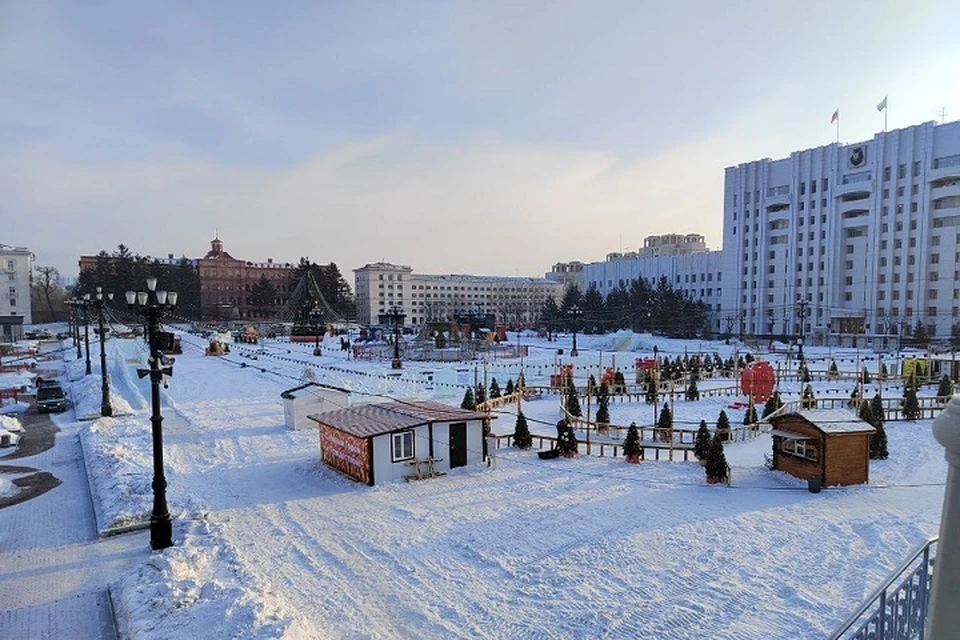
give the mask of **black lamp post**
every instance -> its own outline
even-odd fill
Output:
[[[797,313],[800,321],[798,343],[798,357],[802,359],[803,357],[803,348],[805,332],[805,320],[808,302],[802,298],[797,301]]]
[[[573,337],[572,349],[570,353],[571,357],[578,357],[577,342],[577,329],[578,319],[581,314],[581,310],[578,305],[575,305],[570,308],[569,313],[572,319]]]
[[[112,416],[112,408],[109,398],[109,386],[107,372],[105,348],[106,332],[104,324],[104,307],[106,303],[102,291],[102,287],[96,287],[95,304],[98,314],[98,321],[100,341],[101,383],[102,396],[101,411],[101,416],[106,417]],[[106,297],[106,301],[113,301],[113,293],[108,293]]]
[[[86,292],[81,301],[84,325],[84,342],[86,362],[86,370],[85,375],[92,374],[89,347],[89,316],[90,294]]]
[[[162,416],[160,412],[160,402],[159,387],[165,375],[172,375],[172,360],[167,359],[162,352],[172,348],[167,339],[171,335],[160,331],[160,318],[163,311],[175,306],[178,296],[176,292],[156,291],[157,279],[150,276],[146,281],[148,292],[126,291],[126,300],[131,310],[136,309],[146,316],[150,349],[149,370],[138,370],[138,375],[142,378],[149,374],[151,387],[152,412],[151,417],[154,466],[154,476],[152,484],[154,497],[150,528],[150,541],[152,549],[157,550],[172,546],[172,524],[166,501],[166,482],[164,472],[162,444]]]
[[[398,369],[402,368],[402,363],[399,350],[400,332],[400,323],[403,316],[400,311],[396,306],[392,306],[389,314],[393,321],[394,329],[394,352],[391,364],[391,369]]]
[[[320,345],[320,331],[322,316],[322,312],[317,301],[314,301],[313,307],[309,313],[310,322],[314,332],[315,338],[315,347],[313,353],[314,356],[322,356],[322,351]]]
[[[79,336],[79,305],[80,303],[78,298],[72,298],[66,301],[70,308],[72,320],[73,320],[71,334],[77,353],[77,358],[78,360],[82,358],[81,347],[80,349],[81,342]]]

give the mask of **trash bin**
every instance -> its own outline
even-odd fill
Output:
[[[808,478],[808,490],[812,493],[820,493],[822,486],[822,481],[820,476],[813,475]]]

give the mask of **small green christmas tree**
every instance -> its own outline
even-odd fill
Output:
[[[903,395],[903,399],[901,402],[904,418],[908,420],[915,420],[919,418],[921,413],[916,391],[916,380],[912,373],[905,383]]]
[[[598,394],[598,408],[596,416],[596,422],[606,424],[610,423],[609,410],[609,388],[604,381],[600,386]]]
[[[490,399],[493,399],[501,397],[501,393],[498,382],[497,382],[496,378],[492,378],[490,385],[490,393],[489,395]]]
[[[718,434],[721,439],[726,440],[730,438],[730,422],[725,410],[721,410],[715,428],[715,434]]]
[[[697,384],[697,379],[691,375],[690,381],[685,393],[685,399],[689,401],[694,401],[699,400],[700,395]]]
[[[948,374],[941,377],[938,385],[937,396],[937,400],[942,403],[949,401],[953,394],[953,384]]]
[[[638,463],[640,459],[641,450],[639,434],[636,424],[632,422],[628,430],[623,447],[624,456],[627,462],[632,463]]]
[[[592,373],[588,376],[586,393],[591,396],[596,395],[597,389],[597,384],[593,374]]]
[[[758,423],[758,418],[756,408],[752,399],[750,399],[747,410],[745,412],[743,424],[746,425],[752,425]]]
[[[856,383],[853,388],[848,406],[853,409],[857,409],[857,408],[861,403],[862,397],[862,393],[860,384]]]
[[[774,394],[769,397],[766,402],[761,416],[765,419],[774,413],[783,405],[780,397],[779,392],[774,392]]]
[[[505,394],[509,396],[513,394],[515,390],[514,385],[512,379],[508,379],[508,381],[505,387]]]
[[[815,397],[813,389],[811,385],[807,384],[801,396],[800,404],[802,409],[812,409],[816,407]]]
[[[835,360],[831,360],[831,363],[829,367],[828,376],[831,379],[835,379],[839,377],[838,367]]]
[[[727,465],[722,442],[718,434],[716,432],[712,439],[707,453],[705,469],[708,483],[714,484],[726,481],[728,476],[727,469]]]
[[[888,458],[887,438],[884,427],[883,421],[879,420],[874,425],[876,432],[870,436],[870,447],[869,458],[882,460]]]
[[[673,420],[669,405],[665,404],[662,409],[658,418],[656,432],[659,439],[664,442],[670,442],[672,438]]]
[[[871,383],[872,379],[866,366],[864,364],[861,374],[860,379],[862,384],[866,385]]]
[[[805,362],[806,361],[802,361],[800,366],[799,373],[799,378],[802,383],[811,383],[812,379],[809,369]]]
[[[645,378],[645,402],[648,404],[652,404],[656,402],[658,393],[655,378],[648,369]]]
[[[618,369],[614,375],[614,383],[615,393],[619,394],[623,394],[626,389],[626,384],[624,376],[622,372]]]
[[[705,420],[701,420],[695,439],[694,454],[698,460],[705,460],[709,450],[711,440],[711,436]]]
[[[582,417],[582,411],[576,389],[572,377],[568,379],[566,394],[566,409],[569,414],[576,417]]]
[[[471,411],[476,411],[476,404],[473,391],[470,387],[465,392],[460,408]]]
[[[478,405],[486,402],[487,397],[486,390],[483,384],[477,384],[475,398],[476,396],[476,404]]]
[[[521,450],[531,448],[533,439],[528,427],[526,419],[522,411],[518,411],[513,438],[514,445]]]
[[[560,420],[557,424],[557,430],[558,434],[557,447],[562,455],[566,457],[572,457],[576,455],[577,451],[577,440],[572,426],[565,420]]]
[[[886,414],[880,393],[878,391],[871,400],[871,415],[875,421],[870,424],[876,428],[878,422],[879,423],[885,422]]]
[[[871,425],[875,425],[875,420],[873,416],[872,411],[871,403],[867,402],[863,402],[859,407],[858,416],[860,419],[866,422]]]

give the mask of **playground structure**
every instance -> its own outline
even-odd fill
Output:
[[[222,356],[230,353],[229,346],[225,343],[218,340],[211,340],[209,344],[205,349],[205,356]]]

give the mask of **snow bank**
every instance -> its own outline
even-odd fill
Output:
[[[9,432],[16,433],[23,433],[23,428],[19,420],[12,416],[0,415],[0,428],[4,429]]]
[[[102,536],[144,526],[148,523],[152,506],[152,444],[149,419],[146,415],[118,418],[101,418],[80,431],[80,438],[96,516],[98,531]]]
[[[19,489],[10,481],[0,476],[0,498],[3,498],[11,496],[17,493]]]
[[[253,576],[241,569],[233,548],[225,542],[220,530],[201,514],[198,518],[176,526],[176,546],[150,556],[145,563],[119,580],[111,589],[120,636],[145,639],[194,636],[211,638],[284,639],[292,640],[322,637],[308,621],[296,615],[280,594],[257,585]]]
[[[89,375],[81,378],[71,384],[71,398],[74,405],[76,419],[81,420],[90,420],[101,416],[102,395],[101,380],[100,376]],[[117,393],[111,381],[109,396],[114,416],[128,415],[134,411],[125,398]]]
[[[19,401],[15,403],[10,400],[0,404],[0,414],[10,414],[25,413],[30,407],[29,403]]]

